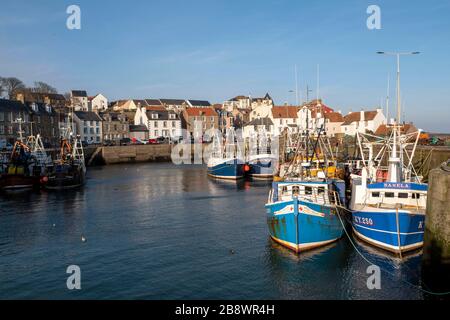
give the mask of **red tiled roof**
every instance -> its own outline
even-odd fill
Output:
[[[272,112],[273,118],[297,118],[298,107],[294,106],[275,106],[273,107],[272,108]]]
[[[343,125],[348,125],[354,122],[362,120],[361,119],[361,112],[359,111],[355,112],[352,112],[348,114],[344,117],[344,121]],[[364,111],[364,121],[369,121],[374,119],[377,114],[377,111]]]
[[[330,120],[330,122],[344,122],[344,118],[341,113],[337,112],[327,112],[324,114],[324,118]]]
[[[192,107],[190,108],[186,108],[185,112],[189,117],[192,116],[218,116],[218,115],[215,110],[211,107],[207,108],[200,108]]]

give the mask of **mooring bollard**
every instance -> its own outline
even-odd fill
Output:
[[[422,266],[422,275],[424,284],[428,290],[436,292],[446,292],[450,291],[450,159],[439,167],[430,171],[429,178],[425,225],[424,244]]]

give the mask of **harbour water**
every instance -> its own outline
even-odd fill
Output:
[[[420,254],[415,254],[402,261],[358,242],[357,249],[371,261],[381,267],[381,290],[369,290],[366,285],[368,264],[345,237],[333,245],[298,255],[272,242],[269,238],[264,207],[270,186],[267,182],[241,182],[215,181],[206,176],[206,166],[177,166],[168,163],[119,165],[90,168],[85,187],[77,190],[60,192],[17,193],[0,196],[0,299],[284,299],[423,299],[423,295],[413,284],[420,284]],[[81,290],[68,290],[66,285],[68,265],[78,265],[81,269]]]

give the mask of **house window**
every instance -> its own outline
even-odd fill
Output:
[[[167,126],[167,121],[163,121],[163,127],[166,128]]]
[[[154,121],[154,127],[157,128],[158,128],[158,122],[156,121]]]
[[[0,125],[0,134],[4,134],[4,125]]]
[[[174,121],[172,121],[172,127],[175,128],[176,126],[176,122]]]
[[[85,127],[84,128],[84,134],[87,134],[87,129],[89,128]]]
[[[2,121],[3,123],[4,119],[4,113],[2,112],[0,112],[0,121]]]
[[[100,133],[99,130],[100,132],[99,128],[96,128],[96,134],[99,134]]]
[[[157,137],[159,136],[158,132],[159,134],[158,130],[155,130],[154,132],[154,136]]]
[[[210,117],[210,121],[213,122],[214,122],[214,117],[212,117],[214,116]]]

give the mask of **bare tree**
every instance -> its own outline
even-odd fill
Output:
[[[20,80],[14,77],[10,77],[6,78],[2,78],[1,84],[4,89],[8,94],[9,99],[13,98],[15,94],[18,90],[22,90],[26,88],[23,82]]]
[[[39,81],[34,83],[34,88],[31,88],[32,93],[33,92],[42,93],[58,93],[56,88],[55,88],[44,82]]]
[[[3,95],[4,90],[5,92],[3,84],[3,79],[4,78],[0,77],[0,99]]]

